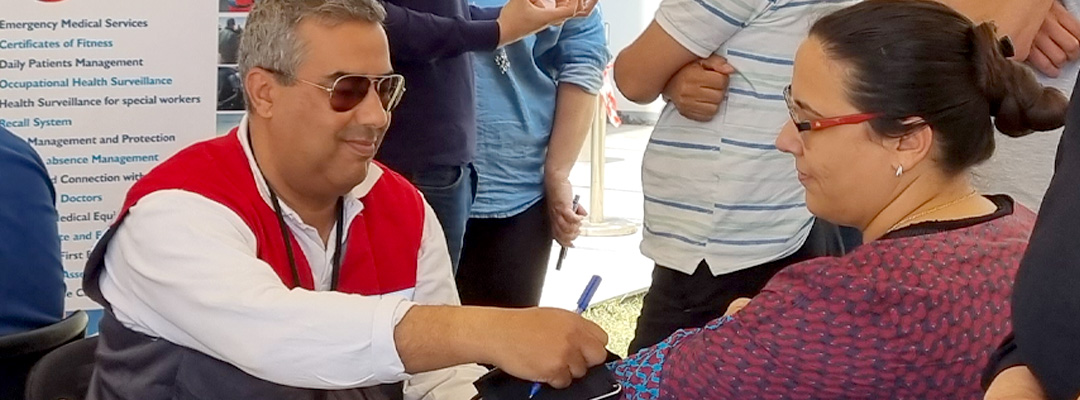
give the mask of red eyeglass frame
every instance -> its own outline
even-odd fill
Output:
[[[796,111],[796,105],[791,95],[791,86],[789,85],[784,88],[783,95],[792,121],[799,132],[803,132],[827,129],[828,128],[843,125],[854,125],[872,120],[881,116],[879,113],[863,113],[804,121],[799,120]]]

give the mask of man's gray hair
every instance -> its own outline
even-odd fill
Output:
[[[285,84],[293,84],[296,71],[303,57],[304,49],[296,31],[301,21],[314,17],[321,23],[332,25],[347,22],[371,22],[381,24],[386,16],[386,11],[378,0],[258,0],[254,8],[250,13],[241,40],[238,61],[241,76],[245,77],[252,68],[259,67],[278,72],[278,80]]]

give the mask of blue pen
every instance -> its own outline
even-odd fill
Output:
[[[588,307],[602,279],[599,275],[593,275],[580,297],[577,303],[577,307],[574,312],[581,315]],[[537,394],[542,387],[541,383],[537,382],[532,386],[528,398],[531,399]]]

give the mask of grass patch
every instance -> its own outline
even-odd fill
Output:
[[[596,323],[608,333],[609,337],[608,350],[625,358],[630,342],[633,338],[638,316],[641,312],[645,291],[633,293],[590,306],[583,314],[585,318]]]

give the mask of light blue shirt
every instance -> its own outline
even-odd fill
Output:
[[[569,83],[579,86],[589,93],[597,93],[602,86],[604,69],[610,61],[601,14],[599,8],[589,16],[570,20],[559,27],[552,27],[494,52],[472,52],[476,76],[478,137],[475,164],[478,176],[477,194],[472,210],[471,218],[506,218],[519,214],[540,201],[543,196],[544,165],[555,112],[557,88],[560,83]],[[472,0],[473,4],[482,7],[502,6],[507,0]],[[505,51],[508,67],[504,74],[496,60],[501,51]]]
[[[826,13],[857,3],[853,0],[662,0],[654,20],[675,41],[701,59],[714,54],[724,56],[736,72],[730,76],[730,84],[719,112],[710,122],[699,122],[682,117],[670,102],[663,110],[646,148],[642,164],[644,211],[642,253],[661,266],[690,275],[704,259],[715,277],[786,257],[802,247],[814,221],[805,205],[805,191],[798,181],[793,157],[776,149],[775,141],[784,124],[790,120],[782,90],[790,83],[796,50],[807,35],[811,24]]]

